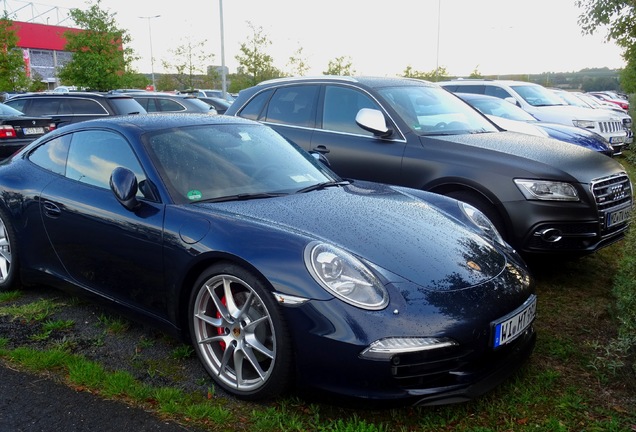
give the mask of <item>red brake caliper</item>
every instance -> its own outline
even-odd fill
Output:
[[[225,328],[221,327],[220,326],[217,330],[218,335],[224,335],[225,333]],[[219,343],[223,351],[226,349],[226,344],[224,341],[220,341]],[[224,306],[227,306],[227,302],[225,297],[224,296],[221,300],[221,301]],[[216,318],[221,318],[221,314],[217,310]]]

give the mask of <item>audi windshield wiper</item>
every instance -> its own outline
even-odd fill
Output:
[[[347,180],[341,181],[330,181],[318,183],[298,190],[297,189],[296,193],[304,193],[324,189],[328,187],[334,187],[345,186],[351,184],[351,182]]]
[[[263,199],[282,196],[288,193],[245,193],[241,194],[231,195],[208,199],[197,201],[199,203],[203,202],[210,203],[220,202],[235,201],[240,201],[258,199]]]

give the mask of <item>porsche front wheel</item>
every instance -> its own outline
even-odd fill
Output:
[[[290,382],[291,360],[290,340],[286,326],[279,312],[279,306],[261,281],[243,268],[233,264],[221,264],[210,267],[196,282],[190,299],[190,329],[193,345],[206,370],[223,389],[241,398],[253,400],[273,397],[283,392]]]

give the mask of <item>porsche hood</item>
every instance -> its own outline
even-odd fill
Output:
[[[355,183],[347,186],[260,200],[199,205],[207,211],[219,211],[231,213],[235,217],[241,217],[257,225],[265,224],[283,231],[334,244],[356,255],[370,264],[383,268],[385,277],[410,280],[428,290],[445,291],[462,289],[481,284],[499,275],[506,265],[506,257],[486,239],[429,203],[406,195],[389,186],[372,185],[364,183]]]

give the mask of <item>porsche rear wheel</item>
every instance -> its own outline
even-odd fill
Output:
[[[12,288],[17,278],[17,259],[15,234],[12,226],[4,211],[0,211],[0,291],[6,291]]]
[[[285,391],[291,378],[291,355],[290,340],[286,326],[279,312],[279,306],[260,280],[241,267],[233,264],[219,264],[209,268],[196,282],[190,299],[190,329],[193,345],[205,368],[219,386],[240,398],[254,400],[273,397]]]

